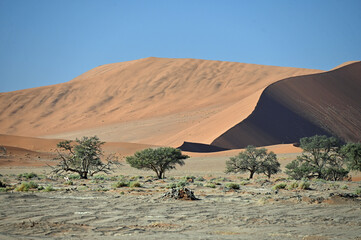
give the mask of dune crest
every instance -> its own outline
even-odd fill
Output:
[[[336,136],[345,141],[361,142],[361,62],[355,62],[328,72],[303,76],[289,78],[275,83],[266,88],[262,94],[256,108],[251,115],[224,133],[213,141],[212,145],[225,148],[242,148],[248,145],[263,146],[276,144],[297,142],[300,138],[317,134],[323,135]]]

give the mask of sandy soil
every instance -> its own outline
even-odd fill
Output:
[[[176,200],[162,197],[170,190],[166,188],[169,184],[181,182],[181,178],[158,180],[151,177],[144,177],[137,180],[143,186],[135,188],[123,187],[114,189],[110,186],[117,181],[119,175],[109,179],[73,180],[73,185],[66,185],[63,179],[30,179],[44,186],[51,184],[57,191],[49,192],[34,190],[27,192],[6,192],[0,193],[0,232],[0,239],[86,239],[231,239],[360,239],[361,231],[361,197],[351,193],[360,185],[354,182],[340,182],[338,186],[331,182],[311,182],[311,190],[272,190],[272,186],[279,184],[280,180],[274,179],[270,182],[262,178],[250,181],[241,179],[236,176],[228,176],[228,178],[207,178],[187,183],[187,187],[191,189],[200,200],[192,201]],[[9,184],[17,184],[22,181],[12,174],[3,176]],[[245,184],[238,191],[227,188],[229,182]],[[215,188],[205,187],[212,182],[217,184]],[[281,179],[282,182],[291,183]]]

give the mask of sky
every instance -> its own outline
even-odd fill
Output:
[[[247,0],[133,0],[0,0],[0,92],[5,92],[66,82],[97,66],[111,63],[127,61],[149,57],[180,58],[190,58],[225,61],[328,70],[346,61],[361,60],[361,0]]]

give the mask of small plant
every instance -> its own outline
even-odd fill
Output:
[[[177,187],[176,183],[171,183],[169,184],[168,184],[167,188],[170,189],[172,189]]]
[[[229,183],[225,186],[230,189],[234,189],[237,190],[235,189],[240,189],[240,185],[236,183]]]
[[[335,183],[331,183],[330,186],[331,187],[335,189],[337,189],[341,186],[339,184]]]
[[[100,175],[96,175],[91,178],[94,180],[109,180],[109,177],[104,175],[105,174],[98,174]],[[78,176],[80,177],[79,174]]]
[[[311,189],[310,188],[310,183],[307,181],[303,181],[299,184],[299,188],[303,190]]]
[[[212,188],[216,188],[216,185],[213,183],[208,183],[204,186],[207,187]]]
[[[205,181],[205,179],[201,176],[196,178],[195,177],[195,181]]]
[[[137,187],[141,187],[141,184],[137,181],[132,181],[129,183],[129,187],[133,188]]]
[[[71,176],[70,174],[68,178],[71,180],[73,180],[80,179],[80,175],[76,174],[71,174]]]
[[[38,175],[32,172],[31,173],[27,173],[19,174],[18,177],[20,179],[28,179],[37,178],[38,176]]]
[[[344,185],[340,188],[346,190],[348,189],[348,186],[346,185]]]
[[[48,192],[55,191],[55,190],[51,184],[47,185],[44,189],[45,192]]]
[[[184,176],[183,179],[187,181],[193,182],[196,178],[195,176]]]
[[[244,186],[250,183],[249,181],[244,180],[240,182],[240,185]]]
[[[299,186],[298,182],[292,182],[291,184],[287,186],[288,191],[289,190],[292,190],[298,188]]]
[[[359,188],[355,190],[355,194],[360,196],[361,194],[361,188]]]
[[[129,186],[129,182],[121,181],[119,181],[115,183],[111,186],[114,188],[128,187]]]
[[[70,181],[65,182],[65,185],[74,185],[73,181],[69,180]]]
[[[0,192],[7,192],[7,188],[5,187],[0,187]]]
[[[177,187],[180,188],[185,187],[188,183],[186,182],[188,181],[182,180],[177,183]]]
[[[273,186],[272,189],[274,190],[285,189],[287,185],[286,183],[280,183],[278,184]]]

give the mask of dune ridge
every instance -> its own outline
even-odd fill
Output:
[[[209,144],[218,136],[248,116],[253,110],[263,89],[272,83],[288,77],[323,72],[319,70],[280,67],[251,64],[192,59],[178,59],[156,58],[151,57],[127,62],[109,64],[97,67],[68,82],[55,85],[0,94],[0,133],[5,134],[28,136],[45,137],[53,139],[72,139],[85,135],[98,135],[103,141],[143,143],[147,144],[179,146],[185,141]]]
[[[333,135],[338,137],[345,141],[361,142],[361,62],[355,62],[340,67],[328,72],[302,76],[292,77],[272,84],[265,89],[260,98],[255,109],[252,114],[217,138],[212,143],[212,145],[225,148],[242,148],[248,145],[263,146],[276,144],[297,142],[301,137],[310,136],[317,134],[328,135]]]

